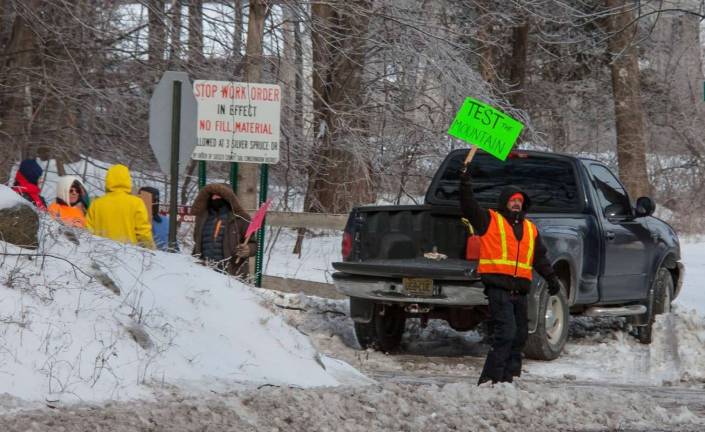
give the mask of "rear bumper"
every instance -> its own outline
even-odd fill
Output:
[[[484,286],[478,281],[459,282],[455,281],[434,281],[434,295],[430,297],[413,297],[405,293],[401,280],[395,279],[383,279],[370,277],[351,275],[343,273],[333,273],[333,280],[337,291],[348,296],[380,302],[397,303],[418,303],[445,306],[465,306],[488,305],[487,299],[484,293]]]

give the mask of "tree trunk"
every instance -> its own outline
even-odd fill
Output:
[[[267,7],[264,0],[250,0],[249,7],[248,29],[246,50],[245,67],[245,81],[252,83],[257,83],[261,82],[263,61],[262,46],[265,20],[267,11]],[[257,208],[257,198],[258,168],[257,164],[240,163],[238,173],[238,196],[245,209],[253,209]]]
[[[188,46],[189,53],[188,58],[189,70],[193,72],[198,68],[203,66],[204,59],[203,50],[203,0],[189,0],[189,9]]]
[[[10,7],[9,0],[0,0],[0,47],[5,46],[12,24],[12,8]]]
[[[303,62],[303,49],[302,36],[298,22],[294,27],[294,39],[295,61],[296,72],[295,75],[295,100],[293,114],[294,115],[292,139],[297,141],[297,149],[302,149],[304,133],[303,126],[303,79],[304,75]],[[305,228],[299,228],[297,232],[297,239],[292,253],[297,254],[300,258],[302,250],[302,246],[305,234]],[[288,180],[288,174],[292,164],[291,161],[292,146],[290,142],[286,147],[287,155],[287,182]]]
[[[4,61],[0,66],[0,104],[3,108],[0,112],[0,182],[4,182],[9,179],[13,163],[20,157],[29,156],[30,138],[28,129],[33,110],[30,85],[32,74],[32,68],[36,66],[37,57],[35,35],[30,26],[22,14],[17,13],[14,19],[5,51]],[[39,5],[39,0],[33,0],[26,7],[36,11]]]
[[[164,55],[166,43],[165,37],[166,35],[164,17],[164,0],[149,0],[148,7],[148,58],[150,66],[154,74],[155,80],[160,78],[164,69]]]
[[[634,19],[631,2],[624,0],[607,0],[607,7],[615,12],[608,18],[608,28],[611,35],[608,46],[613,58],[611,65],[612,85],[614,99],[617,140],[617,154],[620,177],[632,198],[649,195],[650,187],[647,171],[645,149],[644,131],[640,90],[640,77],[637,48],[634,43],[637,38],[637,23]]]
[[[284,192],[285,201],[289,193],[291,169],[292,165],[291,156],[291,147],[296,146],[299,142],[300,135],[297,129],[297,116],[300,111],[300,106],[296,104],[297,90],[297,54],[296,43],[298,23],[290,5],[282,5],[283,19],[282,33],[283,41],[283,54],[280,60],[280,78],[282,82],[282,128],[284,140],[280,149],[283,154],[284,170],[284,183],[286,188]]]
[[[178,69],[181,55],[181,41],[182,19],[181,13],[182,13],[182,0],[171,0],[171,28],[170,35],[169,58],[170,67]]]
[[[244,25],[243,14],[243,4],[242,0],[235,0],[234,10],[235,14],[234,30],[233,37],[233,54],[236,59],[242,58],[242,37]]]
[[[480,23],[478,31],[478,44],[480,56],[480,74],[484,80],[491,84],[495,84],[497,80],[497,76],[495,60],[495,51],[493,37],[493,30],[494,20],[491,15],[492,9],[490,0],[478,0],[477,5],[479,14],[484,15]]]
[[[305,211],[339,213],[348,212],[352,205],[374,202],[376,195],[374,190],[371,166],[365,152],[356,150],[366,140],[367,122],[362,91],[362,77],[369,15],[358,12],[370,10],[370,2],[366,0],[356,0],[347,2],[325,3],[312,4],[312,32],[314,115],[315,128],[317,136],[309,172],[309,181],[305,205]]]
[[[527,69],[528,38],[529,30],[529,21],[526,17],[523,22],[513,30],[513,45],[510,74],[511,91],[510,95],[510,99],[514,107],[525,108],[525,85]]]

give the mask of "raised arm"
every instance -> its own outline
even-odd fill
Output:
[[[477,235],[483,235],[487,231],[490,220],[490,215],[488,210],[484,208],[478,203],[473,194],[471,177],[467,168],[461,172],[460,181],[460,205],[463,216],[469,220],[474,230]]]

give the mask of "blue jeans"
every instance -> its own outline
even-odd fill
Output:
[[[500,287],[489,286],[485,288],[485,293],[488,298],[493,334],[491,348],[483,368],[478,384],[488,381],[497,382],[512,382],[513,377],[521,375],[522,352],[528,337],[527,295],[523,294],[514,294]]]

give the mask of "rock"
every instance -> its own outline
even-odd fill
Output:
[[[0,208],[0,240],[21,247],[34,249],[38,247],[38,240],[39,216],[29,205],[19,204],[9,208]]]

